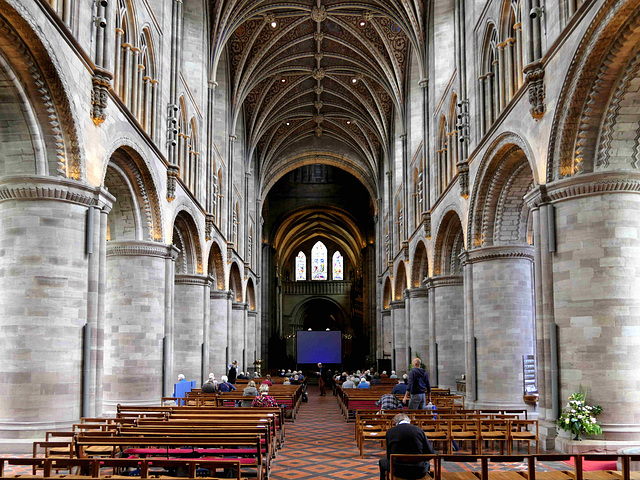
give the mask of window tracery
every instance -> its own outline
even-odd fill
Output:
[[[312,249],[312,280],[327,280],[327,248],[322,242],[318,241]]]
[[[339,251],[336,251],[333,256],[332,262],[332,266],[333,274],[332,276],[333,280],[344,280],[344,272],[343,257]]]
[[[296,281],[306,281],[307,277],[306,276],[306,256],[301,250],[296,258],[295,272],[296,270]]]

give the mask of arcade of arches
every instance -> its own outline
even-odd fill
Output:
[[[546,448],[569,449],[566,439],[555,439],[554,422],[568,394],[587,387],[590,401],[602,405],[603,434],[594,441],[608,449],[640,444],[640,283],[640,2],[636,0],[209,0],[0,0],[0,446],[16,446],[53,429],[64,429],[82,416],[110,414],[118,403],[153,404],[170,389],[177,372],[200,381],[211,371],[221,376],[228,361],[239,360],[240,369],[295,367],[295,331],[305,329],[342,331],[345,369],[384,364],[402,373],[419,352],[435,384],[454,389],[465,375],[467,405],[523,407],[523,357],[534,355],[539,402],[528,407],[539,419]]]

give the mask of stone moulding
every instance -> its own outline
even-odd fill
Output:
[[[537,188],[524,197],[530,208],[534,208],[543,203],[550,202],[554,203],[578,197],[601,195],[607,193],[640,193],[640,173],[632,172],[600,172],[583,174],[557,181]]]
[[[534,247],[527,245],[500,245],[480,248],[469,251],[466,259],[466,263],[478,263],[484,261],[489,261],[501,259],[512,259],[521,258],[533,262],[534,258]]]
[[[425,286],[430,289],[447,286],[459,286],[463,285],[463,276],[459,275],[446,275],[444,276],[437,276],[429,278],[424,282]]]
[[[246,303],[239,303],[233,302],[232,305],[232,310],[248,310],[248,304]]]
[[[193,274],[181,274],[179,275],[175,275],[175,284],[180,285],[212,286],[213,277],[209,276]]]
[[[413,287],[415,288],[408,289],[407,292],[408,298],[427,298],[428,296],[428,289],[425,287]]]
[[[175,246],[159,244],[155,242],[141,241],[120,242],[115,241],[113,242],[107,242],[107,256],[132,256],[157,257],[174,260],[178,258],[179,251]]]
[[[75,181],[60,178],[36,176],[19,176],[13,177],[9,176],[0,180],[0,202],[10,200],[56,200],[83,206],[100,208],[104,212],[109,213],[116,199],[109,192],[101,188],[79,183]]]
[[[210,293],[210,298],[213,299],[221,299],[226,300],[228,299],[228,295],[227,291],[223,290],[216,290],[212,289]]]
[[[404,309],[405,307],[405,301],[403,300],[396,300],[391,302],[390,301],[389,308],[391,310],[400,309]]]

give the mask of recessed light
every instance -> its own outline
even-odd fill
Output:
[[[358,81],[359,80],[355,77],[354,76],[351,80],[352,85],[353,84],[356,84]]]
[[[347,121],[346,124],[349,125],[351,124],[351,121]]]
[[[286,83],[286,79],[284,78],[282,78],[281,81],[281,83]]]
[[[270,24],[270,25],[272,29],[276,29],[278,25],[276,21],[272,21]]]
[[[290,126],[290,122],[286,122],[286,126]]]
[[[366,22],[363,20],[362,19],[359,23],[359,26],[362,27],[366,26]]]

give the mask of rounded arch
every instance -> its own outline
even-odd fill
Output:
[[[382,307],[384,310],[388,310],[390,305],[392,296],[392,292],[391,281],[389,277],[386,277],[383,288]]]
[[[1,68],[6,73],[9,69],[14,79],[19,81],[22,93],[22,103],[27,102],[30,108],[21,113],[30,115],[28,131],[40,130],[40,138],[34,146],[43,151],[35,152],[41,167],[34,173],[80,180],[84,178],[84,170],[80,153],[76,119],[73,114],[71,89],[65,79],[64,71],[57,60],[54,49],[45,37],[34,18],[24,8],[19,14],[6,2],[1,2],[0,7],[0,55],[3,59]]]
[[[243,301],[243,293],[242,276],[238,264],[234,261],[231,265],[229,272],[229,279],[228,283],[229,287],[229,290],[234,292],[234,300],[237,304]]]
[[[299,325],[305,329],[310,328],[317,330],[328,328],[332,330],[343,330],[348,326],[349,318],[348,312],[332,297],[321,295],[305,299],[295,306],[291,313],[291,317],[294,325]],[[323,304],[327,304],[332,311],[327,311],[327,309],[322,307]]]
[[[224,262],[222,252],[222,250],[216,241],[213,241],[209,251],[208,264],[208,268],[207,270],[208,274],[214,278],[214,284],[217,290],[224,290],[225,286],[225,277]]]
[[[411,287],[416,288],[421,286],[423,280],[429,276],[428,267],[428,258],[426,246],[422,240],[419,240],[414,251],[413,258],[411,265]]]
[[[252,278],[249,278],[247,283],[246,290],[246,300],[250,311],[256,311],[256,297],[254,284]]]
[[[463,230],[459,214],[453,210],[449,210],[443,217],[438,229],[435,246],[434,263],[434,275],[458,275],[461,273],[459,256],[464,249],[464,239]]]
[[[585,135],[581,133],[599,131],[603,117],[608,111],[612,94],[621,77],[630,66],[629,60],[637,54],[640,43],[640,6],[635,0],[608,0],[602,4],[585,33],[571,61],[559,98],[552,126],[548,155],[546,178],[549,182],[580,173],[593,172],[596,163],[599,135]]]
[[[394,296],[394,300],[402,300],[404,291],[407,287],[407,274],[404,260],[401,260],[398,265],[396,271],[395,277]]]
[[[468,242],[469,248],[501,244],[506,245],[527,243],[527,224],[529,217],[529,208],[524,200],[524,195],[534,187],[535,183],[531,157],[527,156],[528,146],[521,138],[514,134],[504,134],[495,142],[482,159],[475,183],[469,212],[468,233]]]
[[[162,241],[163,237],[162,218],[156,183],[144,157],[139,153],[131,141],[121,140],[112,147],[104,165],[101,185],[109,188],[111,193],[116,196],[116,202],[118,202],[118,192],[123,188],[125,183],[129,185],[128,190],[139,217],[135,238],[147,240]],[[109,216],[110,224],[118,220],[112,211]],[[120,175],[120,182],[118,177],[113,175]]]
[[[186,209],[181,209],[176,211],[173,223],[173,229],[172,242],[180,251],[176,263],[176,274],[202,274],[202,255],[200,243],[200,238],[196,224],[193,218]]]

